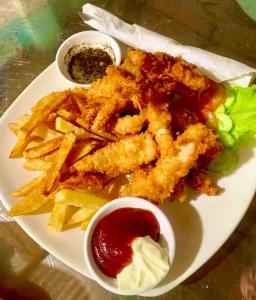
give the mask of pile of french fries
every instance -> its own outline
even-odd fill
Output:
[[[82,115],[85,108],[83,96],[78,88],[61,92],[54,92],[40,99],[37,103],[31,110],[31,115],[26,114],[20,117],[13,123],[8,125],[18,138],[18,141],[10,153],[10,158],[16,158],[23,157],[25,161],[22,166],[29,171],[42,171],[42,173],[27,184],[19,188],[11,194],[22,199],[9,211],[9,215],[16,216],[34,214],[39,212],[46,208],[50,209],[51,212],[48,223],[49,228],[56,231],[60,231],[76,224],[80,225],[82,229],[85,229],[89,221],[97,210],[112,197],[104,197],[111,194],[112,187],[110,183],[106,184],[106,179],[95,175],[82,174],[72,169],[72,165],[85,156],[106,143],[106,138],[86,130],[87,125],[84,122]]]

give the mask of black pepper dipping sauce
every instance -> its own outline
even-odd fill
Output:
[[[96,80],[101,78],[105,75],[105,71],[108,65],[114,64],[113,63],[112,59],[108,53],[102,49],[96,48],[84,47],[78,52],[73,55],[68,65],[68,71],[72,79],[79,83],[83,84],[87,84],[91,83]]]

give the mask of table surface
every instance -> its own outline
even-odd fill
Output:
[[[173,38],[184,44],[196,46],[229,57],[236,59],[256,68],[256,23],[252,20],[256,15],[252,5],[253,1],[239,0],[243,8],[250,7],[249,17],[234,0],[157,0],[101,0],[89,1],[111,12],[129,23],[136,23],[149,29]],[[61,42],[73,33],[89,29],[78,17],[78,12],[86,1],[76,0],[47,0],[0,0],[0,111],[1,115],[29,83],[54,60],[56,51]],[[102,299],[140,299],[144,297],[121,297],[111,294],[100,287],[94,282],[77,273],[39,247],[12,219],[6,217],[4,208],[0,205],[0,299],[51,299],[55,300]],[[188,279],[169,293],[154,299],[196,300],[207,299],[225,300],[248,299],[256,299],[251,296],[242,298],[240,288],[241,276],[244,285],[249,277],[252,282],[255,277],[254,268],[256,261],[256,198],[254,198],[246,214],[237,229],[221,249],[204,266]]]

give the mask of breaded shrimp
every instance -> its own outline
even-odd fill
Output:
[[[115,115],[125,110],[126,105],[132,103],[135,108],[142,111],[150,101],[157,99],[160,101],[174,91],[177,85],[181,83],[193,90],[201,92],[207,89],[210,85],[211,81],[200,73],[195,66],[187,63],[182,60],[160,52],[156,53],[151,53],[140,50],[130,49],[127,57],[120,66],[109,66],[106,71],[107,75],[94,83],[86,92],[86,102],[91,107],[96,107],[98,112],[93,111],[93,121],[90,114],[90,119],[92,132],[104,129],[109,120]]]
[[[212,177],[206,172],[201,170],[195,169],[190,172],[188,178],[187,176],[187,181],[190,186],[195,190],[201,193],[209,195],[218,195],[220,192],[220,188],[216,187],[214,184]]]
[[[148,172],[141,170],[135,171],[132,177],[132,182],[126,186],[121,194],[128,195],[139,196],[150,200],[153,202],[160,203],[165,199],[169,197],[173,191],[175,186],[180,179],[188,174],[190,170],[198,159],[199,155],[204,154],[206,150],[218,143],[216,135],[212,131],[202,124],[200,123],[189,126],[182,135],[180,135],[174,143],[174,147],[170,153],[160,157],[157,162],[155,168]]]
[[[127,173],[136,169],[142,165],[148,163],[152,161],[156,158],[157,150],[156,144],[152,137],[148,132],[124,138],[116,142],[109,143],[104,147],[98,150],[94,153],[85,157],[79,161],[74,164],[75,169],[79,171],[94,172],[104,173],[111,176],[118,176],[116,175]]]
[[[110,131],[118,136],[124,136],[126,135],[139,133],[141,131],[146,120],[145,115],[146,114],[142,111],[140,114],[131,116],[129,115],[127,115],[121,118],[118,118],[115,123],[112,129]]]

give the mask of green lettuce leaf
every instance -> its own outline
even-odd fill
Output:
[[[235,147],[241,145],[241,140],[246,141],[245,137],[256,134],[256,85],[252,85],[248,87],[233,86],[227,87],[227,96],[225,101],[221,107],[215,111],[215,115],[218,120],[218,126],[217,130],[220,140],[226,148],[222,152],[209,166],[209,170],[215,172],[223,172],[232,171],[236,166],[238,161],[236,155],[232,152]]]
[[[224,146],[228,148],[232,148],[238,145],[238,144],[243,138],[247,136],[256,134],[256,86],[255,84],[248,87],[235,86],[231,86],[227,87],[227,94],[225,102],[218,108],[216,110],[214,113],[218,121],[217,131],[220,139]]]
[[[256,133],[256,85],[252,85],[246,88],[237,86],[230,88],[235,96],[235,100],[229,110],[227,107],[228,115],[232,120],[233,122],[233,127],[230,133],[235,139],[237,142],[247,135],[254,134]]]

